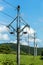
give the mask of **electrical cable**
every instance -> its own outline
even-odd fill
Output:
[[[20,17],[23,22],[23,24],[27,24],[26,21],[22,17]],[[25,23],[24,23],[25,22]]]
[[[0,13],[2,13],[7,16],[13,19],[15,19],[13,17],[6,13],[2,11],[0,11]]]
[[[13,17],[13,21],[9,24],[9,26],[15,21],[17,17],[14,19]]]
[[[1,0],[4,2],[14,8],[14,6],[5,0]]]
[[[13,30],[17,32],[13,27],[13,26],[10,25]]]
[[[2,23],[0,23],[0,25],[6,26],[8,26]]]

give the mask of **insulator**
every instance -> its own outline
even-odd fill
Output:
[[[25,34],[27,34],[27,32],[22,32]]]
[[[10,32],[10,34],[14,34],[14,32]]]

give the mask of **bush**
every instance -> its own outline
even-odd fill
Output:
[[[5,62],[4,60],[2,64],[5,65],[14,65],[14,62],[10,60],[6,60]]]
[[[32,65],[34,65],[34,63],[29,64]]]
[[[43,60],[43,50],[41,53],[41,60]]]

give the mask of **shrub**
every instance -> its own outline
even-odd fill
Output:
[[[41,60],[43,60],[43,50],[41,53]]]
[[[14,65],[14,62],[10,60],[6,60],[5,62],[4,60],[2,64],[5,65]]]

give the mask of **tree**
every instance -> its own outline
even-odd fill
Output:
[[[43,60],[43,50],[41,53],[41,60]]]

